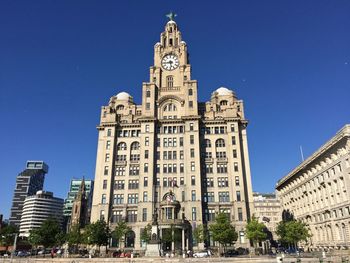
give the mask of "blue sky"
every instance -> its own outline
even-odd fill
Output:
[[[254,191],[267,192],[273,191],[276,181],[285,175],[301,161],[299,146],[303,145],[304,155],[308,156],[334,135],[343,125],[350,122],[349,100],[350,96],[350,1],[301,1],[260,0],[224,1],[50,1],[29,1],[1,0],[0,5],[0,116],[1,120],[0,139],[0,214],[9,215],[16,175],[24,169],[26,160],[44,160],[50,167],[45,183],[45,189],[52,191],[59,197],[65,197],[72,177],[94,178],[97,140],[96,126],[99,122],[100,107],[107,104],[110,97],[123,90],[128,90],[140,104],[141,83],[148,80],[149,67],[153,62],[153,45],[157,42],[166,22],[165,14],[171,10],[179,14],[176,20],[189,49],[193,78],[199,81],[199,101],[208,101],[212,91],[221,86],[230,87],[245,103],[246,116],[249,120],[248,135],[253,185]]]

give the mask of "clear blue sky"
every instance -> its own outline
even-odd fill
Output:
[[[201,101],[209,100],[211,92],[220,86],[230,87],[245,103],[246,116],[249,120],[248,134],[253,185],[255,191],[273,191],[276,181],[285,175],[301,161],[299,146],[303,146],[305,156],[309,155],[329,139],[345,124],[350,122],[350,1],[259,0],[223,1],[75,1],[68,0],[54,1],[47,0],[31,1],[1,0],[0,5],[0,148],[0,212],[8,218],[17,174],[22,171],[28,159],[44,160],[50,167],[45,183],[45,189],[52,191],[59,197],[65,197],[72,177],[94,178],[97,140],[96,126],[99,122],[100,107],[107,104],[110,97],[123,90],[128,90],[140,104],[141,83],[148,80],[149,67],[153,61],[153,45],[157,42],[166,22],[165,14],[171,10],[178,12],[177,22],[188,45],[193,72],[192,76],[199,81],[199,97]]]

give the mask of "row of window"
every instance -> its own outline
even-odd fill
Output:
[[[228,173],[227,164],[225,163],[218,163],[217,166],[217,173]],[[212,174],[213,172],[213,164],[211,163],[206,163],[204,168],[207,175],[208,174]],[[239,171],[238,166],[238,162],[234,162],[234,172],[238,172]]]

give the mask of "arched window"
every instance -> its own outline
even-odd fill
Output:
[[[193,90],[191,89],[188,90],[188,95],[191,96],[193,95]]]
[[[215,144],[217,148],[218,147],[225,147],[225,143],[224,139],[217,139]]]
[[[177,109],[176,105],[172,104],[174,103],[170,103],[165,106],[164,107],[164,111],[177,111]]]
[[[171,88],[172,86],[173,88],[173,76],[167,76],[166,81],[167,87]]]
[[[211,146],[211,141],[208,139],[206,139],[205,142],[205,147],[210,148]]]
[[[131,150],[139,150],[140,146],[139,142],[133,142],[131,145]]]
[[[221,106],[226,105],[228,104],[227,100],[223,100],[219,102],[221,103],[220,104]]]
[[[117,146],[117,150],[126,150],[127,148],[126,143],[124,142],[120,142]]]
[[[118,105],[117,108],[117,110],[123,110],[124,108],[124,106],[122,105]]]

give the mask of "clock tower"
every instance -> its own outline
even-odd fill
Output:
[[[198,115],[197,96],[197,81],[191,79],[191,66],[189,63],[189,57],[187,49],[187,44],[182,39],[182,35],[177,24],[173,19],[175,15],[171,13],[168,17],[171,20],[167,22],[164,32],[160,34],[160,41],[155,44],[154,49],[154,65],[150,67],[150,77],[149,82],[143,83],[143,101],[144,111],[146,116],[158,118],[163,116],[164,104],[169,102],[169,99],[173,100],[175,106],[181,114],[175,116],[178,118],[185,116],[194,116]],[[169,115],[168,118],[173,118],[174,116]]]

